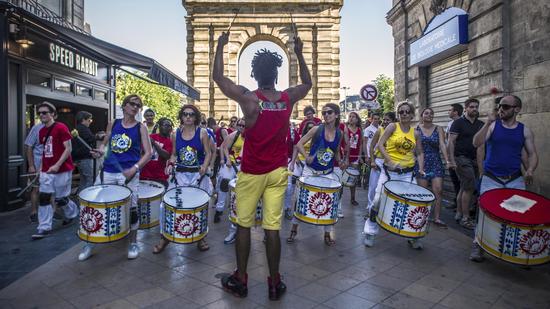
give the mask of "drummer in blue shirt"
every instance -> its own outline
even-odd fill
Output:
[[[133,94],[124,98],[122,103],[123,119],[117,119],[108,125],[106,135],[103,142],[100,146],[98,151],[101,155],[105,154],[103,166],[103,170],[96,180],[96,184],[102,183],[107,184],[124,185],[132,191],[132,195],[130,209],[130,219],[131,231],[129,235],[130,243],[128,250],[128,259],[136,259],[139,255],[139,247],[137,244],[137,231],[139,227],[138,202],[139,175],[140,169],[144,167],[151,158],[152,151],[151,150],[150,138],[146,127],[136,120],[136,116],[142,108],[143,104],[141,98],[137,95]],[[92,245],[87,243],[77,258],[81,261],[88,259],[92,254]],[[106,145],[108,150],[105,152]]]
[[[304,136],[300,140],[296,146],[298,150],[306,159],[306,165],[303,169],[302,176],[321,175],[340,182],[341,170],[345,170],[348,164],[348,159],[340,160],[340,144],[342,143],[343,133],[339,128],[340,118],[340,109],[338,105],[333,103],[328,103],[323,108],[321,113],[325,121],[321,125],[314,127]],[[324,227],[324,241],[327,246],[331,246],[336,243],[331,237],[331,233],[333,229],[333,225],[328,225]],[[297,230],[299,222],[296,218],[293,218],[293,223],[287,243],[293,243],[297,234]],[[306,155],[304,145],[312,139],[310,150]],[[346,154],[350,153],[347,150]]]

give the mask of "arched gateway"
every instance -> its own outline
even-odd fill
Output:
[[[226,98],[212,80],[212,69],[217,40],[220,34],[228,29],[238,9],[238,14],[231,26],[231,34],[224,61],[227,76],[237,82],[239,54],[250,44],[259,40],[265,40],[273,42],[289,52],[289,82],[291,86],[299,83],[299,76],[297,60],[293,48],[291,20],[295,23],[298,34],[304,42],[304,56],[312,75],[313,87],[307,97],[300,102],[294,112],[299,117],[305,105],[321,106],[326,103],[339,101],[339,61],[340,52],[339,43],[340,17],[339,13],[344,0],[182,0],[187,13],[186,19],[187,33],[187,76],[189,84],[201,91],[201,101],[196,103],[201,110],[210,116],[226,118],[236,112],[236,102]]]

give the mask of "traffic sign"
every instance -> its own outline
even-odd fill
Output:
[[[367,101],[373,101],[377,98],[378,92],[378,91],[375,85],[371,84],[366,84],[368,85],[363,86],[360,91],[360,94],[363,99]]]

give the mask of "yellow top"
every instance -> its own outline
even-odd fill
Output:
[[[414,152],[416,144],[414,133],[414,128],[411,127],[407,133],[403,132],[399,123],[396,123],[395,130],[391,136],[388,139],[386,143],[386,150],[392,161],[399,164],[402,168],[414,167],[415,162],[415,156]]]
[[[230,156],[230,160],[234,163],[235,163],[235,158],[237,158],[241,156],[241,152],[244,144],[244,139],[242,138],[242,134],[239,134],[239,135],[233,146],[231,150],[233,151],[233,155]]]
[[[305,144],[304,145],[304,149],[307,155],[308,154],[309,154],[311,146],[311,140],[309,141]],[[305,159],[301,153],[298,153],[298,160],[303,161],[305,161]]]
[[[146,129],[147,127],[148,134],[152,134],[153,132],[153,130],[155,126],[155,124],[154,124],[151,126],[150,126],[146,123],[145,122]]]
[[[378,148],[376,143],[376,145],[374,147],[374,157],[377,158],[383,158],[383,157]],[[380,126],[380,128],[378,130],[378,137],[380,140],[380,138],[384,133],[384,128]]]

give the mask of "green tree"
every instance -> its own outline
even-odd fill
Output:
[[[117,71],[117,75],[116,94],[117,104],[120,104],[127,95],[136,94],[140,96],[144,104],[155,111],[157,120],[161,117],[166,117],[172,120],[176,124],[180,122],[177,119],[177,115],[180,108],[186,101],[183,95],[169,88],[152,83],[125,72]],[[140,72],[134,74],[147,78],[145,74]]]
[[[394,97],[394,80],[383,74],[380,74],[375,80],[374,82],[378,90],[378,96],[377,100],[380,104],[380,105],[384,112],[394,111],[395,98]]]

